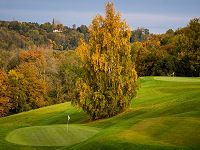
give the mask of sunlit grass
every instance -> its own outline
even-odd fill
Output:
[[[168,150],[176,149],[187,150],[192,149],[200,150],[200,85],[199,78],[185,78],[175,77],[171,80],[172,77],[144,77],[140,79],[141,86],[137,96],[132,102],[132,106],[126,111],[112,118],[99,120],[93,122],[89,121],[89,117],[83,112],[77,110],[70,105],[70,103],[65,103],[38,109],[6,117],[0,119],[0,149],[12,149],[16,150],[29,149],[91,149],[114,149],[155,150],[161,149]],[[73,143],[61,146],[55,144],[56,140],[48,141],[51,145],[41,146],[24,146],[19,144],[14,144],[6,140],[7,135],[11,134],[17,130],[19,131],[25,129],[24,127],[29,127],[33,129],[37,126],[44,126],[40,128],[48,131],[48,132],[43,132],[38,138],[45,136],[47,134],[49,139],[54,131],[60,130],[63,133],[56,134],[56,137],[62,137],[67,141],[68,137],[63,130],[66,129],[67,117],[68,113],[71,116],[70,125],[74,124],[74,133],[76,130],[76,125],[79,132],[74,135],[79,136],[73,140],[78,143]],[[98,132],[95,132],[94,136],[90,137],[84,141],[79,141],[78,137],[80,138],[85,135],[85,131],[89,131],[91,127],[98,128]],[[27,136],[30,131],[30,140],[31,138],[31,130],[27,131],[29,132],[23,133]],[[84,131],[79,130],[79,126],[84,126]],[[20,135],[17,134],[16,133],[17,140]],[[53,128],[51,134],[51,127]]]

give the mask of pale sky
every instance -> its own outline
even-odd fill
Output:
[[[71,27],[74,23],[78,26],[82,24],[89,25],[96,14],[104,14],[105,2],[114,2],[117,11],[121,12],[123,18],[127,21],[129,25],[132,29],[136,29],[138,27],[144,27],[149,29],[151,33],[163,33],[170,28],[175,29],[186,26],[188,24],[189,20],[196,17],[200,17],[200,0],[0,0],[0,20],[7,20],[9,21],[14,20],[30,22],[36,22],[40,23],[51,22],[53,18],[60,21],[63,24]]]

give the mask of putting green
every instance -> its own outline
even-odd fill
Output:
[[[198,77],[154,77],[155,80],[169,81],[180,82],[200,82],[200,78]]]
[[[71,125],[72,124],[70,124],[67,132],[67,125],[60,125],[42,126],[38,126],[28,127],[17,129],[9,133],[6,138],[7,141],[13,143],[21,145],[36,146],[68,146],[74,144],[79,143],[86,140],[94,135],[99,132],[99,129],[95,128],[77,125]]]

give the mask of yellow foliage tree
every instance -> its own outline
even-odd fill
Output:
[[[131,32],[129,27],[124,20],[122,21],[120,14],[115,12],[113,3],[108,3],[106,6],[106,12],[105,17],[98,15],[94,18],[90,27],[89,26],[90,38],[88,44],[81,40],[79,45],[76,51],[82,62],[82,70],[83,68],[82,77],[76,82],[77,92],[77,99],[73,100],[72,103],[81,107],[89,114],[92,120],[110,117],[122,112],[129,107],[132,99],[136,94],[136,88],[137,74],[134,67],[130,54],[131,50],[130,40]]]
[[[12,110],[13,105],[11,101],[11,93],[9,84],[9,80],[7,74],[4,72],[0,70],[0,117],[8,115],[9,111],[10,111],[11,108]]]
[[[30,63],[24,63],[20,65],[15,69],[8,72],[10,73],[8,73],[10,88],[11,92],[11,96],[13,103],[15,106],[15,111],[18,112],[29,110],[33,108],[38,108],[46,105],[47,103],[46,99],[47,91],[47,84],[45,80],[42,77],[34,64]]]

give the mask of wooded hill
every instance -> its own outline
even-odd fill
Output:
[[[77,46],[78,42],[80,38],[84,38],[86,41],[88,38],[88,30],[87,26],[83,25],[77,28],[75,26],[72,28],[65,26],[62,24],[49,23],[49,22],[42,24],[28,22],[8,21],[0,21],[0,48],[9,50],[11,49],[20,48],[24,49],[25,48],[30,48],[34,46],[46,46],[50,48],[52,48],[56,50],[68,50],[75,49]]]
[[[62,24],[55,24],[54,21],[51,23],[48,22],[43,24],[34,23],[30,22],[8,21],[0,21],[0,47],[1,49],[12,50],[17,48],[26,49],[31,48],[34,46],[41,46],[51,48],[55,50],[72,50],[76,48],[81,37],[82,38],[88,42],[89,38],[89,34],[87,25],[82,25],[78,27],[74,24],[72,28],[65,26]],[[138,41],[142,41],[146,40],[148,35],[149,35],[149,30],[144,28],[139,28],[131,32],[133,33],[133,34],[131,38],[131,42]]]

